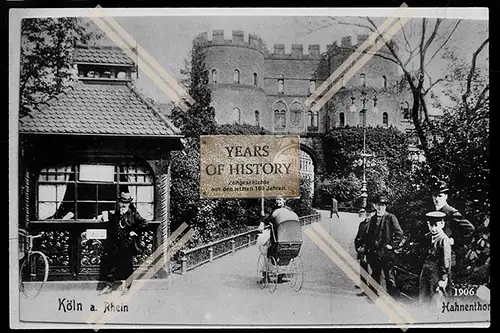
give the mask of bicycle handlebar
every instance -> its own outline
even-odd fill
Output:
[[[20,234],[25,237],[30,238],[38,238],[42,236],[42,234],[41,233],[37,235],[30,235],[27,231],[23,229],[19,229],[19,234]]]

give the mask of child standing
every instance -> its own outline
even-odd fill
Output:
[[[451,260],[451,247],[450,240],[443,230],[445,223],[444,219],[446,214],[439,211],[434,211],[426,214],[429,231],[426,235],[425,240],[425,244],[427,248],[426,254],[420,276],[419,299],[420,303],[427,303],[440,297],[446,295],[446,288],[450,274]]]

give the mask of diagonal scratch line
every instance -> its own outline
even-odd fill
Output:
[[[153,254],[149,256],[146,260],[147,261],[151,260],[153,262],[164,253],[164,249],[167,247],[171,240],[174,240],[188,227],[186,223],[183,223],[175,232],[163,242]],[[137,277],[142,274],[142,269],[145,268],[144,262],[139,268],[135,270],[132,274],[126,281],[129,282]],[[94,313],[89,317],[88,322],[91,322],[93,318],[100,315],[96,313]],[[107,301],[114,297],[112,295],[107,298]]]
[[[312,228],[309,228],[303,231],[326,255],[354,281],[357,279],[357,274],[349,267],[346,264],[336,253],[332,251],[324,241],[316,234]],[[404,325],[405,321],[400,318],[391,308],[387,306],[385,298],[381,298],[382,300],[381,302],[377,303],[388,316],[404,331],[408,330],[408,325]],[[376,300],[377,298],[373,291],[369,288],[366,288],[365,292],[367,293],[372,300]]]
[[[326,240],[338,253],[342,259],[346,262],[355,270],[360,269],[363,277],[372,285],[376,288],[379,295],[384,296],[394,308],[397,311],[410,323],[414,323],[415,319],[408,313],[404,307],[403,307],[390,296],[371,276],[368,272],[360,267],[358,262],[352,258],[342,246],[337,242],[323,229],[319,223],[312,224],[312,228]]]
[[[157,70],[159,73],[161,78],[165,79],[167,83],[181,98],[183,97],[187,99],[190,104],[194,104],[195,101],[187,93],[183,87],[178,84],[177,80],[170,75],[158,62],[127,33],[125,29],[121,27],[117,21],[112,17],[105,14],[101,6],[97,6],[96,10],[99,14],[99,16],[103,18],[107,23],[113,27],[120,37],[126,41],[130,45],[137,45],[138,56],[145,58],[146,62],[148,62],[150,66]]]
[[[401,20],[401,24],[395,24],[386,34],[382,34],[382,38],[370,49],[371,54],[364,54],[353,66],[344,76],[344,81],[350,80],[361,68],[365,64],[366,64],[383,45],[385,45],[385,39],[389,39],[397,33],[411,18],[410,16],[406,16]],[[326,95],[321,98],[319,102],[312,107],[312,111],[317,111],[339,90],[342,86],[342,81],[338,81],[330,91]]]
[[[356,51],[347,58],[323,84],[310,96],[306,99],[305,104],[308,107],[327,89],[330,84],[337,80],[337,78],[360,56],[358,55],[362,53],[370,46],[371,46],[379,34],[377,33],[372,33],[367,40],[360,45]],[[396,11],[393,16],[388,18],[378,29],[380,34],[384,33],[387,28],[397,19],[408,10],[406,3],[403,3]]]
[[[159,262],[148,270],[143,276],[142,278],[137,280],[137,283],[134,289],[131,288],[127,294],[123,295],[118,295],[111,297],[111,301],[127,302],[137,291],[141,289],[148,279],[149,279],[163,266],[163,262]],[[98,315],[100,319],[95,322],[94,327],[95,332],[104,325],[105,321],[110,319],[116,312],[107,313]],[[181,247],[188,241],[192,238],[194,232],[191,228],[179,241],[179,242],[173,246],[177,249]],[[174,253],[171,250],[167,252],[167,257]],[[87,322],[91,323],[92,321],[90,317]]]
[[[183,100],[178,96],[177,91],[172,89],[153,71],[151,69],[147,62],[145,62],[141,57],[137,57],[138,68],[144,72],[167,96],[170,100],[176,104],[184,110],[188,108]],[[124,53],[132,59],[136,58],[135,57],[135,52],[133,51],[131,46],[126,43],[107,25],[100,19],[94,11],[91,11],[89,17],[117,46],[121,48]],[[186,95],[185,98],[192,100],[192,98],[186,96],[190,95]],[[172,86],[172,81],[168,83]]]

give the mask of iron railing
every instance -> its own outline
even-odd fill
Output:
[[[258,236],[257,228],[235,235],[190,249],[180,251],[180,255],[177,264],[174,264],[170,271],[180,273],[182,275],[188,271],[219,258],[237,251],[238,250],[255,244]],[[320,213],[300,217],[301,225],[307,225],[320,220]]]

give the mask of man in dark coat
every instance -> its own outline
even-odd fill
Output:
[[[402,238],[403,232],[396,217],[392,214],[385,211],[388,203],[388,198],[384,195],[379,195],[374,202],[376,211],[376,215],[371,218],[366,237],[366,244],[368,264],[372,270],[372,277],[379,285],[381,278],[381,272],[384,272],[386,286],[388,294],[394,297],[399,297],[400,293],[396,285],[395,277],[393,269],[395,256],[394,251],[398,246]],[[375,294],[378,294],[376,287],[369,285]]]
[[[127,280],[133,272],[133,256],[139,254],[136,246],[140,234],[147,227],[147,222],[144,218],[140,216],[132,202],[133,200],[130,194],[122,192],[118,199],[119,203],[119,210],[110,216],[110,220],[107,230],[107,240],[104,247],[104,256],[102,262],[102,274],[106,280],[106,286],[99,294],[105,294],[113,291],[113,285],[116,280]],[[132,281],[129,281],[128,285],[124,286],[123,293],[125,293],[130,289]]]
[[[433,184],[432,191],[432,197],[435,208],[435,210],[446,214],[445,221],[445,226],[443,229],[444,232],[450,239],[453,251],[452,256],[452,266],[454,271],[460,267],[460,262],[466,251],[465,247],[469,244],[476,228],[464,217],[463,217],[459,211],[447,203],[449,189],[445,181],[437,181]]]
[[[368,263],[366,255],[366,235],[368,230],[369,222],[373,215],[376,211],[374,206],[372,203],[368,203],[366,209],[366,218],[359,223],[358,232],[354,240],[355,247],[357,254],[357,258],[360,262],[360,267],[368,273]],[[367,281],[360,272],[361,287],[363,284],[367,284]],[[359,296],[364,296],[366,295],[365,291],[357,294]],[[355,286],[359,288],[358,284]]]

